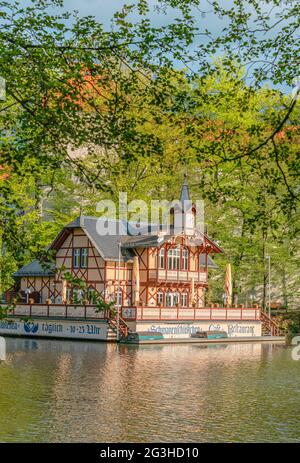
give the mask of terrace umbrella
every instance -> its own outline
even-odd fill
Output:
[[[225,275],[225,287],[226,302],[229,307],[232,303],[232,282],[231,269],[231,265],[229,262],[226,266]]]
[[[133,302],[136,306],[139,302],[140,284],[139,264],[138,256],[134,256],[133,261],[132,281],[133,283]]]
[[[191,286],[191,303],[193,304],[195,301],[195,279],[196,278],[192,277]]]

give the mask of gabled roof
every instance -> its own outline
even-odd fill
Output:
[[[35,260],[30,263],[24,266],[12,275],[15,277],[32,276],[54,276],[55,274],[55,264],[53,263],[42,264],[37,260]]]
[[[213,268],[216,269],[220,267],[214,262],[212,258],[208,255],[208,266],[209,268]],[[200,262],[203,267],[205,267],[205,254],[201,254],[200,257]]]
[[[73,228],[82,228],[87,236],[103,258],[105,260],[117,261],[119,252],[119,243],[122,243],[128,237],[127,233],[131,225],[123,221],[102,219],[98,217],[84,216],[80,216],[67,225],[60,233],[51,245],[49,249],[59,249],[62,244],[70,233]],[[121,246],[121,261],[127,261],[133,258],[134,254],[132,251]],[[104,234],[109,231],[110,230],[110,234]]]

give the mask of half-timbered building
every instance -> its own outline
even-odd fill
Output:
[[[92,217],[82,215],[64,227],[50,246],[50,250],[55,256],[55,262],[51,264],[34,261],[15,272],[16,290],[19,299],[14,310],[14,316],[28,315],[32,317],[43,317],[49,319],[64,319],[97,321],[103,323],[106,327],[99,338],[107,340],[109,330],[125,335],[130,330],[159,330],[169,337],[183,337],[196,330],[224,329],[231,336],[261,335],[261,314],[259,308],[205,306],[205,292],[208,285],[208,271],[210,267],[216,267],[212,258],[214,254],[222,252],[221,248],[204,233],[195,228],[195,207],[190,200],[186,178],[182,188],[179,204],[172,212],[173,220],[170,228],[159,224],[141,226],[138,235],[129,222]],[[115,319],[108,313],[100,313],[96,310],[95,301],[99,294],[105,302],[113,302],[118,309],[118,328]],[[74,288],[66,278],[66,273],[85,282],[85,290]],[[77,328],[72,325],[67,329],[61,324],[61,332],[67,337],[72,337],[70,333],[76,334]],[[110,232],[106,234],[102,231],[108,223]],[[45,323],[39,328],[44,330]],[[189,207],[184,207],[187,201]]]

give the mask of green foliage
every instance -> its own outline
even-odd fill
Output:
[[[114,29],[108,33],[94,17],[81,18],[75,13],[52,14],[49,7],[62,5],[60,1],[33,1],[31,7],[20,7],[19,3],[0,0],[0,73],[7,81],[7,100],[0,103],[0,157],[1,291],[12,284],[11,274],[18,267],[43,254],[46,247],[65,224],[78,215],[81,207],[86,213],[94,214],[97,201],[104,198],[117,199],[119,191],[128,192],[128,199],[177,198],[183,173],[188,173],[193,198],[205,198],[209,234],[220,243],[227,253],[217,258],[222,269],[228,259],[233,263],[236,292],[245,295],[261,284],[264,292],[256,297],[264,303],[266,282],[265,255],[271,255],[273,273],[287,303],[296,295],[299,278],[297,256],[299,241],[299,106],[296,99],[262,85],[266,82],[291,84],[298,71],[294,58],[299,48],[296,32],[299,21],[299,3],[291,1],[283,7],[284,2],[268,0],[265,5],[255,1],[211,2],[209,12],[201,10],[203,2],[166,0],[155,7],[160,13],[179,12],[175,20],[156,26],[148,18],[153,2],[136,0],[114,15]],[[220,299],[222,292],[223,278],[221,274],[212,281],[211,298]],[[208,28],[223,17],[224,25],[217,36]],[[201,20],[196,21],[195,6],[202,11]],[[135,23],[130,20],[134,11],[138,15]]]
[[[88,292],[89,287],[85,280],[78,277],[74,277],[70,272],[63,273],[63,277],[68,283],[70,288],[80,290],[83,292],[83,299],[87,298]],[[105,302],[102,296],[95,292],[93,299],[93,304],[96,305],[96,312],[108,311],[112,317],[117,314],[116,313],[114,302]],[[75,304],[80,302],[75,299],[74,302]]]

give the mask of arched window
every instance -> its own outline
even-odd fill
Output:
[[[165,267],[165,249],[163,248],[162,247],[159,251],[159,269],[164,269]]]
[[[166,305],[167,307],[171,307],[172,306],[173,298],[173,294],[171,292],[167,292],[166,295]]]
[[[162,291],[158,291],[157,294],[157,305],[163,305],[164,303],[164,293]]]
[[[188,296],[187,292],[183,292],[182,294],[181,292],[181,306],[183,307],[187,307],[188,305]]]
[[[122,290],[117,290],[115,293],[115,302],[117,306],[122,306],[123,300]]]
[[[166,295],[166,306],[169,307],[173,307],[180,303],[180,296],[179,292],[167,292]]]
[[[169,249],[168,254],[168,269],[171,270],[178,270],[180,267],[180,247],[176,247],[178,248],[173,248]]]
[[[172,305],[175,306],[178,304],[179,304],[180,300],[180,296],[179,292],[174,292],[173,295],[173,301]]]
[[[182,270],[188,270],[188,265],[189,253],[188,249],[184,248],[182,251]]]

